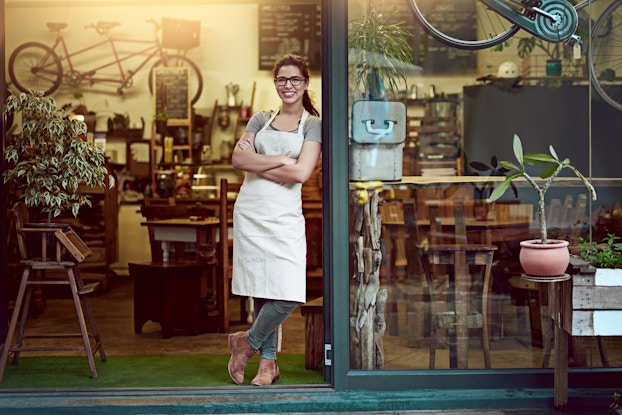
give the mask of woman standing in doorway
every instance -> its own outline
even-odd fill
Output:
[[[321,152],[321,120],[307,89],[309,84],[309,71],[303,59],[296,55],[286,55],[276,62],[273,71],[275,88],[282,102],[279,112],[261,111],[253,115],[247,124],[246,131],[235,146],[232,157],[232,167],[245,171],[246,175],[234,206],[233,237],[234,243],[232,293],[254,298],[255,321],[248,331],[231,334],[228,339],[232,352],[228,367],[229,374],[236,384],[244,383],[244,368],[256,351],[260,351],[259,371],[250,384],[262,386],[271,384],[279,379],[279,370],[276,360],[276,331],[281,323],[302,303],[306,302],[306,250],[305,221],[302,213],[301,186],[312,174]]]

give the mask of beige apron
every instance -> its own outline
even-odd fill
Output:
[[[287,184],[270,181],[250,171],[246,176],[235,203],[233,215],[233,269],[232,292],[236,295],[260,298],[296,301],[302,303],[306,301],[306,252],[305,221],[302,211],[301,184]],[[304,110],[297,133],[270,130],[268,127],[276,116],[276,113],[255,136],[255,147],[258,153],[269,155],[284,155],[295,158],[299,156],[304,141],[303,126],[309,114]]]

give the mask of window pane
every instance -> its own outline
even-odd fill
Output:
[[[384,1],[350,1],[349,95],[352,103],[350,141],[351,281],[350,304],[351,367],[355,369],[552,368],[554,360],[553,320],[550,316],[549,284],[526,279],[519,258],[521,240],[540,238],[538,195],[525,179],[518,180],[495,204],[486,201],[506,173],[499,161],[517,162],[513,150],[514,135],[520,137],[525,152],[549,153],[549,146],[591,180],[599,197],[595,199],[570,169],[564,169],[545,194],[544,207],[548,237],[568,241],[571,254],[579,254],[581,241],[601,241],[610,234],[622,237],[621,172],[616,159],[622,148],[616,132],[622,123],[622,112],[617,106],[617,78],[614,70],[606,66],[604,57],[618,55],[614,40],[618,8],[593,7],[579,10],[579,32],[584,42],[580,50],[564,44],[541,43],[523,30],[514,35],[511,25],[496,23],[488,10],[482,10],[476,0],[444,2],[415,1],[423,14],[441,7],[427,22],[451,39],[462,37],[467,41],[460,49],[432,39],[414,17],[407,0],[387,8]],[[621,339],[614,336],[577,335],[579,329],[570,317],[566,328],[573,333],[570,364],[579,367],[622,366]],[[382,18],[383,28],[400,23],[409,34],[410,58],[404,68],[403,76],[386,71],[392,49],[376,50],[373,44],[358,42],[364,23],[375,25]],[[547,47],[559,52],[561,74],[547,75]],[[589,80],[592,61],[598,68],[600,90]],[[599,36],[595,43],[589,33],[589,12]],[[384,105],[360,103],[368,98],[390,100]],[[565,315],[577,317],[577,301],[571,303]],[[542,186],[537,166],[526,170]],[[493,28],[477,24],[485,14]],[[529,54],[522,53],[529,41],[534,47]],[[491,39],[497,39],[501,46],[490,47]],[[590,46],[601,54],[590,57]],[[399,104],[406,108],[403,118]]]

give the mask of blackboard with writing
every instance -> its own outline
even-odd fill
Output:
[[[271,70],[276,60],[288,53],[295,53],[305,58],[311,69],[321,69],[321,10],[319,4],[295,4],[289,5],[285,4],[273,5],[265,4],[259,6],[259,70]]]
[[[153,79],[154,85],[154,95],[155,109],[154,113],[159,113],[166,109],[168,114],[169,120],[189,120],[191,116],[189,93],[189,75],[188,68],[182,67],[163,67],[154,69],[154,75]]]
[[[408,4],[409,0],[400,0],[384,6],[391,22],[401,22],[414,36],[411,44],[413,51],[413,63],[422,67],[425,74],[444,74],[460,73],[477,70],[477,52],[457,49],[443,44],[430,37],[417,23]],[[474,37],[477,32],[476,2],[461,0],[450,2],[443,2],[442,5],[435,4],[435,0],[421,0],[417,2],[422,9],[433,10],[426,15],[427,20],[440,30],[446,33],[459,32],[464,34],[471,30]],[[380,0],[374,0],[377,8],[382,8],[384,3]]]

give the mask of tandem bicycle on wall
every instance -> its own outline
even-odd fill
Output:
[[[566,0],[464,0],[458,3],[453,0],[409,0],[409,4],[415,18],[421,27],[433,38],[446,45],[465,50],[475,50],[488,48],[500,44],[513,36],[521,29],[547,42],[562,42],[581,45],[583,40],[576,34],[579,19],[576,12],[603,0],[582,0],[577,3]],[[604,100],[618,110],[622,110],[622,77],[616,76],[622,65],[622,0],[613,0],[602,12],[591,27],[591,35],[587,44],[587,62],[593,87]],[[445,30],[442,24],[446,19],[448,11],[460,12],[464,10],[473,16],[473,25],[452,25],[451,29]]]
[[[203,82],[199,67],[185,55],[188,50],[200,45],[199,28],[200,22],[163,18],[161,24],[153,18],[146,21],[154,26],[154,37],[150,39],[135,39],[112,36],[112,29],[121,23],[112,21],[101,21],[85,26],[85,29],[93,29],[106,39],[77,50],[70,50],[63,34],[68,25],[64,23],[47,23],[48,29],[57,36],[50,46],[39,42],[27,42],[17,47],[10,56],[8,64],[9,75],[12,86],[24,93],[31,90],[43,91],[47,96],[57,90],[63,82],[74,87],[84,82],[89,84],[104,83],[116,86],[116,92],[121,95],[124,90],[133,86],[135,75],[149,64],[149,88],[152,93],[152,76],[154,67],[188,67],[190,76],[190,97],[193,104],[198,100],[202,92]],[[111,58],[92,67],[78,67],[92,55],[86,53],[100,52],[103,49]],[[133,45],[138,49],[130,52],[120,51],[120,45]],[[176,54],[170,54],[164,49],[174,49]],[[162,40],[157,36],[162,29]]]

